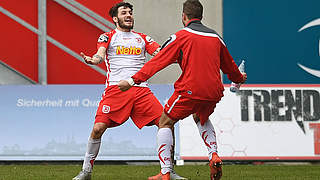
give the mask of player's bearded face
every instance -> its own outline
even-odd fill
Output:
[[[131,9],[130,8],[126,8],[120,7],[119,10],[118,17],[117,15],[118,20],[118,24],[120,28],[125,29],[133,29],[134,21]]]
[[[133,29],[134,21],[134,19],[132,18],[125,18],[123,19],[119,18],[119,22],[117,23],[119,23],[119,27],[123,28],[124,29]]]

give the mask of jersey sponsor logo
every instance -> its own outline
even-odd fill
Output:
[[[140,55],[142,52],[141,48],[138,48],[134,46],[128,47],[120,46],[122,47],[118,46],[116,50],[116,54],[119,55]]]
[[[108,42],[108,38],[109,39],[107,35],[103,34],[99,36],[101,37],[98,38],[98,40],[99,43],[106,42],[104,43]]]
[[[102,110],[102,112],[106,114],[110,112],[110,106],[106,105],[103,105]]]

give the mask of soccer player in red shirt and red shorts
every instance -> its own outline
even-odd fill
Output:
[[[92,57],[86,56],[83,52],[81,54],[87,64],[95,65],[105,61],[107,70],[106,88],[103,94],[96,113],[95,122],[91,135],[88,141],[87,150],[84,160],[82,171],[72,180],[90,180],[94,161],[98,154],[101,142],[101,137],[107,128],[119,126],[125,122],[130,117],[136,126],[140,129],[145,126],[158,125],[159,120],[163,110],[162,106],[148,87],[147,83],[143,83],[136,85],[128,91],[124,92],[120,91],[117,85],[121,79],[128,79],[142,68],[146,61],[145,52],[154,55],[158,53],[161,46],[148,36],[142,33],[137,33],[132,30],[134,24],[133,13],[133,7],[130,3],[120,2],[112,7],[109,12],[117,28],[101,35],[98,40],[97,46],[98,52]],[[170,169],[172,179],[186,179],[173,172],[173,165]]]
[[[222,38],[213,30],[205,26],[201,23],[203,8],[201,4],[198,0],[186,0],[183,5],[182,21],[185,27],[170,37],[163,46],[159,53],[143,66],[143,68],[129,79],[120,81],[118,85],[121,90],[125,91],[130,88],[133,84],[140,84],[148,79],[156,73],[170,64],[176,62],[180,65],[182,71],[181,75],[174,85],[175,91],[165,106],[164,111],[160,119],[157,137],[158,141],[158,152],[161,168],[160,176],[162,180],[170,180],[170,169],[172,162],[170,156],[171,146],[173,142],[172,132],[172,128],[176,122],[187,117],[192,114],[201,136],[209,152],[210,168],[210,176],[212,180],[219,180],[222,175],[222,162],[217,153],[216,135],[212,124],[209,119],[210,114],[212,114],[216,105],[222,97],[224,89],[221,79],[220,70],[227,75],[230,80],[236,83],[245,83],[247,76],[245,73],[241,73],[230,55]]]

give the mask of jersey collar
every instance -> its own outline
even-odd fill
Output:
[[[118,30],[120,29],[115,28],[115,31],[118,33],[130,33],[134,30],[131,29],[129,32]]]
[[[201,20],[197,18],[195,18],[190,20],[186,23],[185,27],[186,27],[193,23],[201,23]]]

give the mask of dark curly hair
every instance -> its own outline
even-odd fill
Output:
[[[116,4],[109,10],[109,14],[112,18],[117,16],[118,14],[118,8],[121,7],[130,8],[132,12],[133,10],[133,5],[127,2],[121,2]]]

